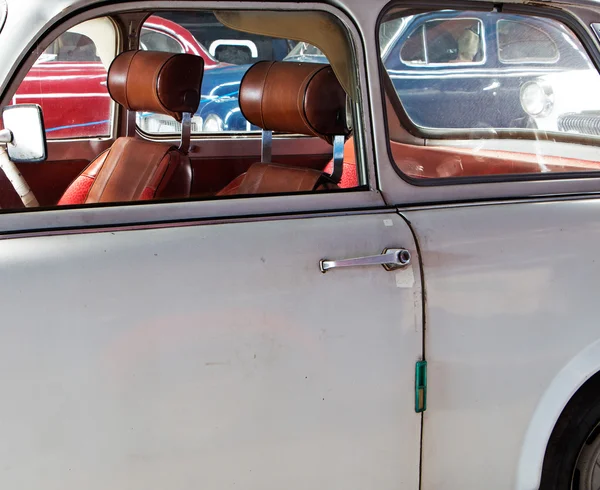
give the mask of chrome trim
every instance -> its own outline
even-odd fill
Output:
[[[4,238],[12,238],[14,233],[27,233],[36,236],[46,235],[51,230],[79,230],[93,228],[118,226],[127,229],[131,226],[139,226],[146,227],[161,223],[168,227],[175,227],[187,223],[209,219],[223,219],[226,223],[235,220],[246,221],[250,218],[257,217],[261,220],[267,219],[271,216],[288,214],[334,212],[352,210],[349,214],[355,214],[362,209],[371,210],[385,206],[380,193],[369,191],[333,191],[311,193],[216,199],[178,202],[155,202],[106,205],[93,205],[74,207],[57,207],[49,209],[38,209],[28,212],[14,212],[0,213],[0,241]]]
[[[319,265],[322,273],[326,273],[329,269],[338,268],[363,266],[382,265],[386,271],[392,271],[409,265],[411,260],[411,253],[405,249],[385,249],[381,254],[340,260],[329,260],[325,259],[321,260]]]
[[[261,162],[266,163],[271,163],[272,159],[272,152],[273,138],[272,131],[263,129],[261,136]]]
[[[339,183],[342,177],[343,171],[344,155],[344,151],[345,137],[342,135],[337,135],[334,137],[333,148],[333,168],[332,173],[330,177],[334,182]]]
[[[192,114],[188,112],[184,112],[182,115],[181,130],[181,141],[179,149],[185,154],[188,154],[190,148],[191,136],[191,122]]]

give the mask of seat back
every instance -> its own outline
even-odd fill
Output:
[[[189,198],[192,180],[191,165],[185,148],[179,149],[169,144],[152,142],[132,137],[123,137],[117,139],[110,149],[100,155],[73,181],[59,201],[58,205],[133,201],[168,198]],[[108,74],[108,89],[112,99],[130,111],[145,111],[168,115],[181,122],[185,113],[193,114],[199,106],[201,85],[204,65],[201,57],[193,55],[143,51],[128,51],[120,55],[113,61]]]
[[[330,65],[310,63],[274,62],[257,62],[246,73],[240,84],[239,97],[240,111],[249,122],[268,131],[278,131],[319,137],[330,143],[337,137],[346,138],[350,132],[347,126],[346,111],[346,94],[337,79]],[[217,195],[248,194],[264,194],[268,193],[309,191],[335,188],[336,184],[329,175],[317,170],[291,167],[263,161],[250,167],[247,173],[240,175]]]

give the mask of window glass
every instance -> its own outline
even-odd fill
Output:
[[[600,23],[595,23],[591,25],[596,34],[599,40],[600,40]]]
[[[557,21],[540,17],[486,12],[462,12],[448,11],[424,13],[408,17],[405,24],[398,24],[398,14],[392,10],[388,15],[399,28],[393,45],[381,53],[387,76],[385,82],[389,104],[388,119],[392,149],[398,148],[396,161],[403,171],[414,177],[458,177],[475,175],[588,171],[600,170],[600,76],[578,38],[568,27]],[[428,150],[421,151],[428,156],[422,162],[408,156],[410,152],[403,145],[408,133],[427,139]],[[474,62],[472,67],[463,64],[455,69],[453,63],[461,60]],[[410,70],[402,69],[399,60],[411,66]],[[473,159],[475,153],[481,160]]]
[[[424,40],[424,26],[420,25],[408,36],[403,44],[400,52],[402,61],[406,63],[418,63],[422,64],[426,63],[426,54]]]
[[[415,27],[411,34],[405,38],[400,51],[402,61],[408,64],[425,64],[430,65],[456,63],[469,63],[481,61],[483,54],[483,25],[480,20],[469,18],[460,18],[456,19],[444,19],[428,20]],[[385,26],[387,31],[387,26],[385,22],[381,28]]]
[[[557,45],[547,33],[539,27],[537,27],[527,22],[520,22],[504,20],[499,20],[497,24],[498,42],[498,50],[500,60],[507,63],[512,62],[556,62],[559,58],[559,51]]]
[[[380,46],[382,53],[387,52],[388,47],[393,43],[395,35],[402,29],[402,25],[407,21],[403,18],[399,18],[397,19],[392,19],[387,22],[381,26],[379,33],[379,40]]]
[[[359,172],[360,154],[355,152],[354,135],[363,125],[353,41],[337,17],[321,11],[226,10],[199,15],[186,10],[192,21],[184,23],[197,34],[171,19],[186,19],[179,11],[149,15],[140,32],[140,45],[146,49],[162,49],[179,52],[178,45],[190,59],[179,58],[190,71],[181,77],[182,65],[176,62],[162,65],[157,80],[162,105],[153,104],[144,97],[132,97],[141,77],[155,72],[151,67],[163,57],[142,56],[142,65],[134,62],[124,80],[125,90],[112,91],[119,102],[183,117],[180,111],[193,110],[192,131],[214,135],[188,140],[177,120],[155,112],[137,112],[138,132],[132,137],[126,137],[127,125],[119,125],[109,138],[81,141],[73,139],[110,134],[111,104],[107,89],[107,69],[114,60],[118,37],[110,20],[98,19],[71,28],[49,44],[15,93],[13,103],[39,103],[43,108],[49,138],[62,137],[61,142],[49,141],[47,162],[16,162],[22,179],[14,184],[0,172],[0,211],[32,205],[44,207],[78,205],[197,199],[224,199],[240,195],[253,196],[336,191],[343,189],[366,189],[364,172]],[[214,29],[218,17],[231,26],[238,26],[237,36],[219,30],[220,39],[240,40],[249,31],[261,32],[263,28],[278,37],[252,35],[257,57],[279,62],[267,70],[253,62],[240,65],[216,61],[200,40],[202,30],[195,20],[209,21],[208,29]],[[254,76],[246,77],[253,95],[247,108],[252,124],[242,116],[237,97],[247,70],[254,69]],[[37,128],[20,128],[6,119],[21,142]],[[315,43],[289,41],[285,36],[302,37],[313,31]],[[335,64],[329,65],[324,53],[335,52]],[[274,139],[259,137],[263,128],[273,132]],[[20,198],[28,183],[32,193]],[[270,50],[259,44],[268,38]],[[310,30],[317,23],[322,29]],[[262,89],[274,86],[283,90]]]
[[[141,49],[146,50],[158,51],[176,53],[184,53],[184,48],[176,39],[165,33],[158,32],[154,30],[146,28],[142,28],[140,39],[140,45]]]
[[[106,83],[107,70],[116,54],[117,37],[113,23],[107,18],[98,18],[79,24],[56,38],[40,56],[19,87],[13,98],[13,103],[25,104],[30,102],[42,106],[47,138],[58,139],[108,137],[112,133],[113,105],[107,90]]]

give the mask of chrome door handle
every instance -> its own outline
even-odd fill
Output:
[[[380,255],[376,255],[339,260],[332,260],[324,259],[320,261],[320,270],[324,273],[333,268],[363,266],[382,265],[386,271],[392,271],[403,267],[410,264],[411,256],[410,252],[405,249],[385,249]]]

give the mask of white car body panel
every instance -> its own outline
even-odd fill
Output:
[[[597,285],[600,281],[600,262],[597,258],[597,248],[600,241],[600,200],[569,201],[467,206],[405,212],[418,237],[423,263],[427,302],[426,352],[429,380],[428,408],[424,416],[423,461],[423,490],[477,488],[483,480],[486,489],[536,490],[547,442],[558,417],[574,392],[592,375],[600,370],[598,353],[600,304],[597,300]]]
[[[382,489],[418,488],[421,416],[414,411],[414,368],[422,353],[421,285],[417,254],[409,227],[397,213],[190,226],[170,228],[0,240],[2,315],[6,319],[0,328],[0,381],[3,401],[0,405],[2,488],[35,489],[53,490],[74,489],[186,489],[199,484],[208,488],[295,489],[334,487],[360,490],[372,486]],[[319,260],[377,254],[387,246],[408,248],[413,254],[413,266],[397,272],[387,272],[381,267],[319,271]]]
[[[558,373],[544,393],[537,406],[523,442],[516,480],[517,484],[516,488],[520,490],[535,489],[539,487],[539,477],[548,440],[554,426],[566,404],[576,392],[587,380],[600,371],[600,339],[586,347],[580,352]]]

